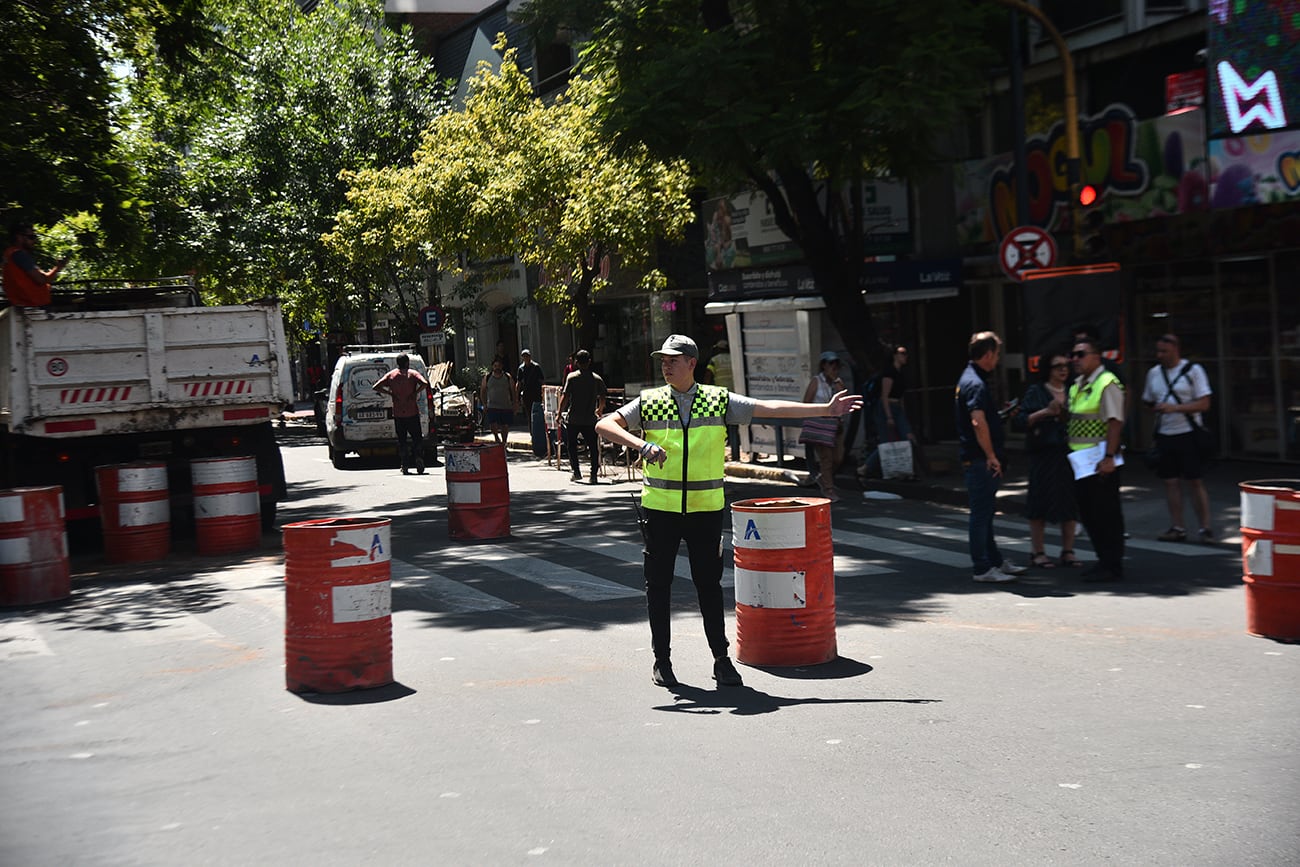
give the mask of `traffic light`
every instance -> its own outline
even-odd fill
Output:
[[[1076,258],[1086,261],[1099,259],[1105,252],[1106,244],[1103,235],[1105,216],[1100,207],[1100,195],[1098,189],[1089,183],[1079,187],[1077,198]]]

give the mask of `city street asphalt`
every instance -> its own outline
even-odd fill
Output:
[[[1237,481],[1295,474],[1275,465],[1217,464],[1209,486],[1221,545],[1154,542],[1168,522],[1158,491],[1137,467],[1125,476],[1125,511],[1132,540],[1125,584],[1087,585],[1071,569],[1035,570],[1013,585],[972,583],[955,480],[940,476],[893,490],[901,500],[864,499],[846,478],[844,500],[833,505],[838,661],[793,669],[740,666],[744,688],[716,689],[689,583],[675,585],[674,658],[680,688],[653,687],[632,498],[640,484],[616,467],[592,487],[514,447],[509,453],[511,537],[485,543],[448,539],[445,471],[406,476],[379,460],[336,471],[310,429],[290,424],[281,437],[291,492],[279,521],[381,514],[393,520],[393,685],[338,695],[299,695],[285,691],[283,552],[276,534],[246,556],[198,557],[183,539],[166,562],[126,568],[93,555],[74,558],[74,597],[67,603],[0,612],[5,708],[0,720],[0,864],[987,864],[1294,865],[1300,862],[1300,645],[1247,635],[1236,524]],[[778,468],[732,466],[727,499],[808,496]],[[1009,556],[1022,562],[1029,550],[1012,474],[996,529]]]

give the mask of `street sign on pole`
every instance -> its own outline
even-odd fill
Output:
[[[439,331],[437,332],[427,332],[420,334],[420,343],[421,347],[440,346],[445,345],[446,333]]]
[[[1006,275],[1013,280],[1020,281],[1025,272],[1036,269],[1054,267],[1056,263],[1057,249],[1054,239],[1046,230],[1033,226],[1020,226],[1008,232],[999,245],[999,264]]]
[[[420,309],[417,315],[417,324],[422,331],[431,332],[436,332],[441,330],[445,322],[445,312],[440,306],[430,305]]]

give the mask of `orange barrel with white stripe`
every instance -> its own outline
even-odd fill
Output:
[[[0,606],[18,606],[62,600],[71,596],[71,582],[62,491],[61,486],[0,489]]]
[[[197,549],[200,554],[222,554],[256,549],[261,542],[260,505],[256,459],[250,456],[193,459],[191,469]]]
[[[286,593],[286,686],[289,691],[329,693],[383,686],[393,682],[392,650],[390,520],[381,518],[346,518],[314,520],[287,524],[283,527]]]
[[[1260,480],[1240,483],[1243,572],[1246,593],[1247,631],[1252,634],[1282,640],[1300,640],[1300,480]]]
[[[509,489],[505,445],[472,443],[456,445],[450,444],[445,447],[445,466],[447,486],[449,534],[452,539],[469,540],[502,538],[510,536]]]
[[[166,464],[159,462],[137,462],[95,467],[105,556],[112,562],[142,562],[163,559],[168,555],[170,548],[170,504]]]
[[[835,597],[831,527],[830,500],[823,498],[775,498],[738,501],[732,504],[733,542],[736,609],[736,660],[756,666],[814,665],[831,661],[837,657]]]

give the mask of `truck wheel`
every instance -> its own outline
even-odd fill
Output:
[[[345,453],[330,446],[329,449],[329,455],[331,462],[335,469],[343,469],[345,466]]]

